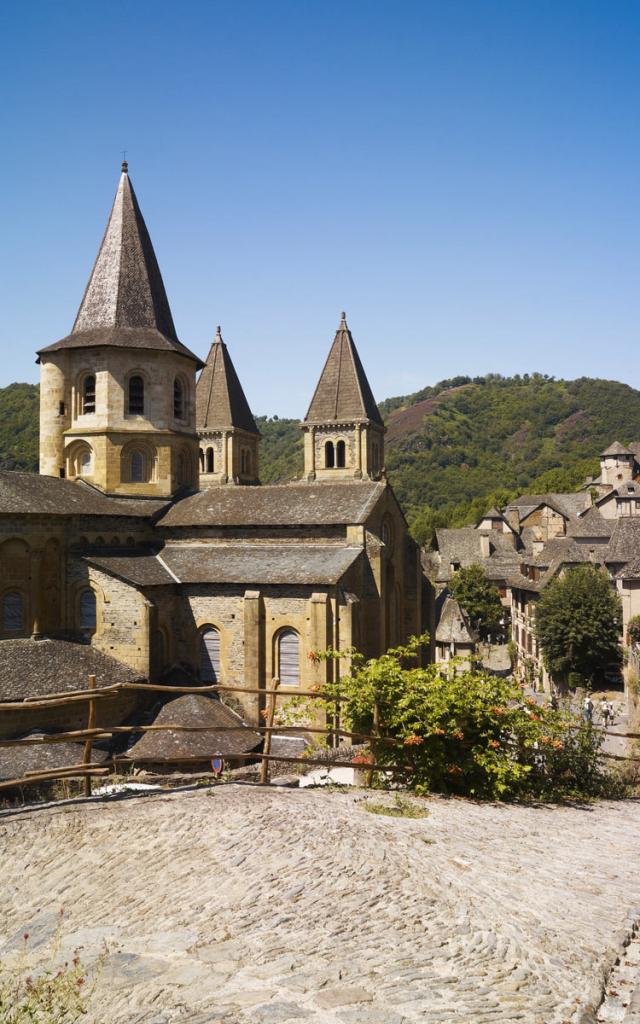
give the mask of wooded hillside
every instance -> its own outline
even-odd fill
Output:
[[[615,439],[624,442],[640,439],[640,392],[620,382],[586,378],[566,381],[537,374],[508,378],[492,375],[477,378],[457,377],[407,396],[388,399],[379,405],[387,425],[387,470],[418,540],[427,540],[435,526],[471,523],[492,504],[503,503],[516,493],[573,490],[587,474],[598,473],[598,453]],[[38,388],[34,385],[15,384],[0,390],[0,463],[6,467],[37,469]],[[261,417],[257,421],[263,436],[261,448],[261,478],[263,482],[283,482],[303,474],[302,440],[298,420]]]

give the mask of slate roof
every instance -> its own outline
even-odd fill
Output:
[[[292,483],[280,485],[250,486],[234,486],[210,488],[176,502],[159,520],[159,525],[169,527],[206,526],[292,526],[358,524],[366,522],[388,485],[384,482],[363,481],[335,483]]]
[[[530,556],[525,560],[529,563],[540,567],[549,567],[555,564],[589,562],[594,560],[590,553],[592,549],[587,544],[579,544],[571,537],[552,538],[545,544],[541,551],[535,555]],[[606,543],[601,543],[593,546],[593,552],[601,554],[605,551]]]
[[[509,502],[509,508],[518,508],[521,521],[527,517],[532,511],[543,505],[547,505],[566,518],[577,515],[582,511],[590,506],[591,502],[589,495],[582,491],[565,493],[551,492],[546,494],[528,495],[522,495]]]
[[[117,683],[140,681],[143,676],[89,645],[54,639],[33,640],[27,638],[23,639],[0,640],[0,701],[22,700],[27,697],[63,692],[85,688],[89,674],[95,674],[98,687]]]
[[[239,428],[250,433],[259,434],[257,427],[227,348],[222,338],[220,326],[218,327],[215,340],[212,345],[203,370],[198,380],[196,390],[196,428],[198,432],[226,429],[233,427]]]
[[[611,519],[606,519],[595,507],[591,507],[584,513],[572,518],[567,525],[567,535],[573,537],[593,537],[594,539],[607,538],[611,536],[614,527],[614,523]]]
[[[76,515],[124,516],[143,517],[152,516],[168,505],[169,501],[117,498],[109,497],[82,482],[77,482],[31,473],[0,470],[0,515],[22,515],[27,514],[63,516]]]
[[[463,644],[474,644],[477,638],[475,633],[471,628],[459,604],[450,594],[446,594],[441,611],[435,634],[436,642],[446,644],[452,643]]]
[[[211,543],[213,544],[169,545],[158,556],[92,556],[85,559],[91,564],[141,587],[172,584],[178,581],[184,584],[213,583],[268,584],[332,584],[338,582],[362,552],[363,548],[321,544],[274,543],[270,544],[241,544]]]
[[[71,333],[59,341],[40,350],[38,355],[62,349],[107,346],[174,351],[202,365],[202,361],[180,342],[177,336],[165,289],[150,237],[129,178],[127,164],[123,163],[118,187],[103,239]]]
[[[633,499],[640,499],[640,484],[635,481],[627,481],[611,490],[601,497],[597,499],[596,504],[598,507],[609,502],[614,498]]]
[[[618,563],[629,562],[640,556],[640,515],[627,518],[620,518],[616,520],[613,532],[607,549],[605,561],[609,563]]]
[[[0,781],[23,777],[27,772],[38,771],[46,771],[56,768],[80,764],[83,760],[84,745],[79,743],[63,742],[50,744],[31,744],[20,747],[0,747]],[[107,752],[93,747],[91,755],[91,764],[102,764],[108,757]],[[34,737],[47,734],[37,730],[27,735]]]
[[[640,553],[638,556],[632,559],[616,574],[616,578],[621,579],[627,579],[640,580]]]
[[[628,456],[634,453],[629,448],[618,441],[615,441],[606,449],[601,453],[601,457],[605,457],[610,456],[610,457],[622,455],[623,456]]]
[[[341,578],[364,550],[360,547],[281,543],[266,545],[247,544],[167,547],[162,554],[163,559],[175,575],[184,583],[216,582],[258,584],[334,584]]]
[[[381,417],[350,331],[343,314],[332,345],[305,418],[305,422],[318,423],[370,420],[382,426],[383,422]]]
[[[461,567],[467,567],[475,564],[483,566],[488,578],[494,580],[504,580],[517,570],[521,557],[514,547],[509,535],[496,531],[481,531],[474,527],[436,529],[436,542],[439,559],[439,565],[436,571],[436,582],[446,582],[452,577],[451,563],[459,563]],[[482,536],[489,537],[490,553],[488,557],[482,555]]]
[[[200,732],[161,731],[144,733],[127,751],[125,756],[136,762],[147,762],[207,760],[216,755],[229,756],[254,750],[261,743],[261,735],[245,726],[242,731],[216,732]],[[150,724],[159,725],[204,726],[232,726],[243,725],[242,719],[218,699],[205,694],[186,694],[170,700],[162,706]]]
[[[170,573],[163,565],[154,551],[142,554],[91,554],[84,557],[85,562],[112,575],[131,583],[138,587],[171,585],[176,582]]]

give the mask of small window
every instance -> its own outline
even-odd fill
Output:
[[[335,468],[335,451],[333,442],[327,441],[325,445],[325,468]]]
[[[24,631],[24,600],[22,594],[16,591],[12,591],[5,594],[2,603],[2,628],[4,632],[14,632],[16,633]]]
[[[208,447],[206,453],[206,473],[213,473],[215,465],[214,451],[213,447]]]
[[[213,683],[219,682],[221,673],[220,654],[220,635],[219,630],[212,626],[207,626],[201,631],[200,646],[200,677],[202,682]]]
[[[278,641],[278,673],[281,686],[298,687],[300,683],[300,643],[298,633],[291,629],[286,629],[279,634]]]
[[[80,455],[79,460],[79,475],[88,477],[92,475],[92,454],[90,450],[83,450]]]
[[[179,419],[184,419],[184,390],[183,385],[180,379],[176,378],[174,381],[174,418]]]
[[[65,413],[65,404],[62,400],[59,403],[59,415],[64,417]]]
[[[79,626],[80,630],[88,632],[95,632],[96,628],[96,596],[92,589],[88,588],[83,590],[80,596],[79,609]]]
[[[138,375],[134,375],[129,379],[128,392],[128,413],[131,415],[144,415],[144,382],[142,377]]]
[[[96,391],[96,379],[94,375],[88,375],[84,380],[83,384],[82,399],[82,414],[91,414],[95,413]]]
[[[143,452],[136,450],[131,453],[131,482],[145,482],[145,458]]]
[[[336,447],[336,464],[338,468],[344,468],[346,463],[346,445],[344,440],[338,440]]]

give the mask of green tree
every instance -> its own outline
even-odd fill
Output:
[[[502,606],[498,589],[487,578],[484,568],[480,565],[473,565],[459,569],[453,577],[449,585],[449,589],[467,616],[473,628],[479,632],[484,640],[490,635],[495,636],[504,632],[508,612]]]
[[[603,676],[609,666],[621,664],[622,653],[620,644],[622,616],[621,603],[605,572],[592,565],[584,565],[568,569],[565,574],[552,580],[544,590],[536,606],[535,631],[548,671],[557,681],[567,683],[570,676],[578,676],[590,687]]]

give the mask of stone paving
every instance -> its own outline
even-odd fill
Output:
[[[365,812],[363,791],[335,792],[230,786],[93,801],[0,814],[0,955],[10,969],[27,930],[35,958],[55,929],[60,907],[66,908],[62,955],[80,946],[84,962],[94,960],[106,940],[108,949],[86,1024],[418,1024],[515,1024],[595,1024],[607,978],[640,917],[640,803],[629,802],[581,808],[537,808],[475,804],[459,800],[422,800],[429,813],[422,819],[391,818]]]

